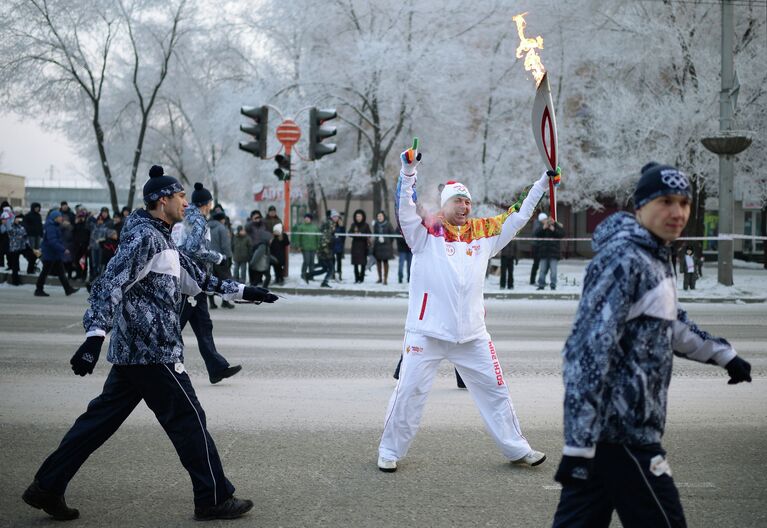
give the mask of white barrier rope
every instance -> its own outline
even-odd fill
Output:
[[[679,237],[676,241],[702,241],[706,240],[719,241],[747,240],[760,241],[767,241],[767,236],[731,234],[722,234],[717,236],[695,237]],[[563,241],[591,241],[592,237],[576,237],[555,239],[549,238],[521,237],[515,237],[511,240],[520,241],[550,241],[554,240]],[[374,238],[380,237],[387,238],[404,238],[398,234],[367,234],[345,233],[336,233],[333,238],[347,237]],[[290,231],[285,233],[291,235],[296,234],[300,236],[322,236],[322,233],[295,233]]]

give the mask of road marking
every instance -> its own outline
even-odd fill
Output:
[[[714,489],[718,487],[712,482],[675,482],[676,488],[697,489]],[[542,485],[543,489],[553,491],[560,491],[563,487],[560,485]]]

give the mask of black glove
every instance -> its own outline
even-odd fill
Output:
[[[750,363],[739,357],[735,356],[725,367],[730,377],[728,384],[736,384],[742,382],[750,382],[752,381],[750,373],[751,371],[751,367]]]
[[[243,299],[247,301],[256,302],[264,302],[271,303],[275,302],[278,298],[277,296],[271,293],[267,289],[259,287],[249,286],[245,286],[243,293]]]
[[[84,376],[93,372],[96,363],[99,357],[101,348],[104,340],[104,336],[89,336],[86,340],[78,349],[72,357],[70,361],[71,367],[74,373],[80,376]]]
[[[593,474],[593,470],[594,460],[581,457],[563,455],[556,473],[553,479],[564,485],[577,486],[584,486]]]

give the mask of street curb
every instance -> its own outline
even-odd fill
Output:
[[[334,288],[309,288],[281,287],[277,286],[269,289],[277,293],[292,295],[325,296],[329,295],[350,297],[395,298],[407,298],[409,293],[401,291],[357,290]],[[484,299],[544,300],[580,300],[580,293],[543,293],[539,294],[500,292],[484,292]],[[747,297],[743,298],[729,297],[679,297],[679,302],[690,303],[746,303],[751,304],[767,302],[767,297]]]
[[[362,290],[356,289],[328,288],[303,288],[275,286],[269,289],[277,293],[292,295],[323,296],[336,296],[366,298],[408,298],[408,293],[403,291]],[[542,293],[538,294],[526,293],[498,292],[485,292],[484,299],[535,300],[580,300],[580,293]],[[767,297],[688,297],[680,296],[679,301],[685,303],[739,303],[754,304],[767,302]],[[36,284],[37,277],[24,274],[19,274],[22,284]],[[58,278],[49,276],[46,280],[46,286],[60,286]],[[9,282],[11,276],[10,272],[0,272],[0,283]],[[84,283],[77,281],[70,281],[74,287],[85,287]]]

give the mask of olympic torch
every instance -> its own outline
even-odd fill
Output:
[[[548,77],[545,72],[542,80],[537,88],[532,113],[532,128],[537,147],[548,169],[557,175],[549,178],[550,217],[557,222],[556,195],[556,188],[560,178],[557,161],[558,149],[556,121]]]
[[[561,178],[558,166],[558,148],[556,120],[548,76],[539,56],[535,50],[543,48],[543,37],[527,38],[523,32],[526,25],[524,18],[527,12],[513,17],[517,27],[520,43],[516,50],[517,58],[525,57],[524,65],[527,71],[531,71],[536,81],[537,86],[532,113],[532,128],[534,139],[550,175],[549,182],[550,215],[553,220],[557,221],[556,200],[556,190]]]

